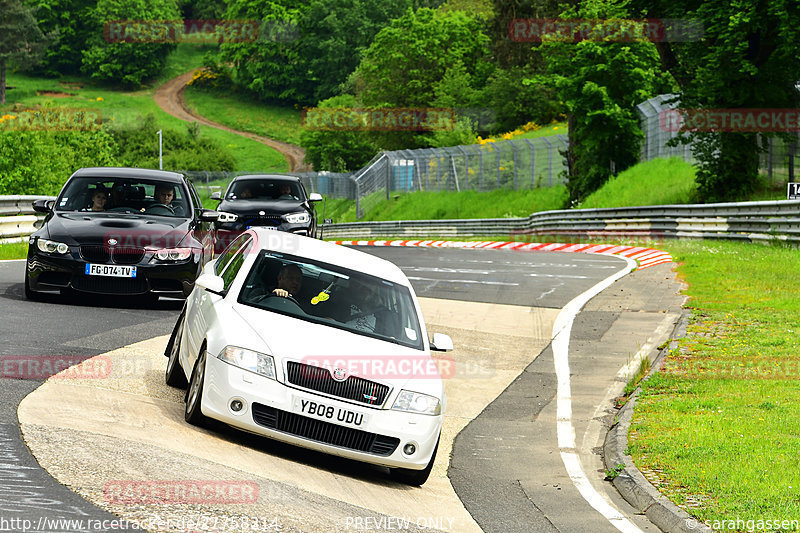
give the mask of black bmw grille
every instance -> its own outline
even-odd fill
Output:
[[[259,215],[257,216],[248,216],[243,218],[244,223],[249,226],[278,226],[283,223],[282,217],[278,215]]]
[[[125,247],[120,247],[118,248],[112,248],[112,258],[114,263],[130,265],[139,263],[144,258],[145,250],[141,248]]]
[[[349,376],[345,381],[335,381],[327,369],[291,361],[287,365],[287,376],[290,383],[306,389],[313,390],[333,396],[347,399],[370,405],[379,406],[383,404],[390,390],[389,386],[354,376]]]
[[[124,278],[100,276],[74,275],[72,282],[73,288],[83,291],[111,294],[140,294],[147,291],[147,281],[143,278]]]
[[[97,263],[108,263],[112,260],[117,264],[133,265],[138,263],[144,258],[145,252],[144,248],[130,247],[111,247],[104,245],[82,245],[80,251],[82,258],[88,262]]]
[[[80,252],[83,259],[90,262],[99,263],[107,263],[110,259],[110,252],[108,247],[104,245],[82,245],[80,248]]]
[[[255,402],[252,406],[253,418],[256,423],[267,428],[322,443],[348,449],[381,456],[390,456],[401,442],[396,438],[345,427],[266,406]]]

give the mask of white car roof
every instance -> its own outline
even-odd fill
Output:
[[[258,237],[258,250],[269,250],[299,256],[340,266],[409,287],[410,283],[404,273],[395,265],[388,261],[348,247],[312,238],[259,227],[254,227],[249,230]]]

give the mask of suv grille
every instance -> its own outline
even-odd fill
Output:
[[[380,456],[390,456],[401,442],[398,438],[380,435],[342,426],[280,410],[257,403],[253,403],[252,407],[253,419],[257,424],[280,432],[339,447]]]
[[[335,381],[327,369],[296,362],[289,361],[287,365],[287,379],[292,384],[307,389],[373,406],[382,406],[390,391],[389,386],[354,376],[349,376],[345,381]]]

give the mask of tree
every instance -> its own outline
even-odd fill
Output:
[[[638,162],[641,141],[643,137],[635,109],[636,105],[660,92],[666,81],[659,76],[657,52],[650,42],[613,42],[615,37],[612,33],[605,41],[586,40],[576,43],[569,39],[565,42],[549,41],[542,48],[559,96],[568,110],[569,134],[569,146],[567,150],[568,186],[571,201],[576,202],[600,187],[612,176]],[[586,0],[577,12],[567,11],[563,18],[603,19],[624,17],[626,12],[611,0]]]
[[[468,74],[470,87],[482,87],[493,68],[489,61],[488,39],[479,21],[460,11],[445,12],[423,8],[415,12],[410,10],[380,31],[364,54],[364,58],[355,72],[357,94],[366,105],[385,105],[410,107],[430,105],[436,97],[436,87],[450,68],[462,69]]]
[[[92,11],[98,0],[34,0],[29,4],[35,8],[34,12],[40,29],[46,33],[53,33],[59,36],[50,42],[44,53],[41,63],[36,66],[35,72],[49,76],[57,76],[61,74],[79,74],[81,68],[83,51],[92,35],[98,31],[97,27],[92,23]]]
[[[6,68],[10,65],[26,67],[31,65],[39,60],[47,43],[47,39],[39,28],[30,8],[22,4],[20,0],[0,0],[0,105],[5,104],[6,96]]]
[[[140,87],[144,82],[160,73],[165,65],[167,56],[177,46],[172,42],[157,42],[156,38],[148,42],[147,38],[150,33],[147,21],[174,21],[179,19],[179,13],[174,0],[99,0],[92,12],[92,23],[96,29],[89,41],[82,57],[82,72],[96,80],[120,84],[132,88]],[[119,32],[122,37],[130,32],[133,42],[108,42],[100,29],[111,21],[143,21],[142,26],[132,24]]]
[[[722,0],[631,0],[630,7],[635,16],[652,18],[693,20],[703,22],[702,37],[688,42],[668,42],[664,40],[654,43],[662,66],[672,74],[680,89],[680,107],[685,108],[797,108],[800,97],[796,85],[800,77],[800,3],[795,0],[743,0],[733,3]],[[694,142],[695,156],[698,160],[697,180],[699,193],[704,201],[735,200],[747,196],[757,182],[760,149],[754,133],[720,132],[690,132],[684,138]]]
[[[220,58],[222,63],[233,63],[235,70],[234,83],[266,101],[291,102],[302,101],[308,89],[305,85],[307,71],[302,64],[297,47],[298,27],[301,19],[308,10],[308,5],[290,0],[269,0],[265,1],[241,0],[232,0],[226,13],[225,19],[254,19],[262,22],[258,40],[254,42],[225,42],[220,47]]]
[[[311,129],[305,129],[301,135],[301,144],[306,150],[306,158],[312,165],[315,170],[325,170],[335,172],[354,171],[364,166],[374,155],[379,149],[367,132],[355,130],[349,131],[340,130],[336,131],[326,131]],[[321,101],[318,106],[321,109],[335,109],[344,110],[357,107],[357,103],[353,95],[342,95]]]
[[[376,34],[392,20],[402,15],[413,3],[409,0],[312,0],[307,11],[300,21],[299,30],[298,53],[307,75],[302,99],[304,103],[318,102],[340,93],[340,87],[359,64],[364,50],[369,46]]]

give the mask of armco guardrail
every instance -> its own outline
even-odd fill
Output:
[[[528,217],[516,218],[363,222],[324,225],[324,238],[345,240],[360,239],[456,237],[466,237],[520,234],[586,237],[643,236],[657,238],[718,238],[752,240],[780,240],[800,244],[800,200],[650,206],[619,208],[560,210],[535,213]],[[37,199],[55,199],[47,196],[0,196],[0,239],[26,236],[32,232],[37,218],[30,204]]]
[[[18,195],[16,196],[0,196],[0,240],[19,238],[29,235],[36,229],[35,224],[43,217],[40,215],[36,215],[32,207],[33,201],[40,199],[54,200],[56,197],[48,196],[26,195]]]
[[[642,236],[657,238],[712,238],[741,239],[755,241],[776,239],[795,243],[800,242],[800,200],[649,206],[637,207],[546,211],[523,218],[365,222],[329,224],[324,227],[324,238],[341,239],[464,237],[521,234],[587,237]]]

